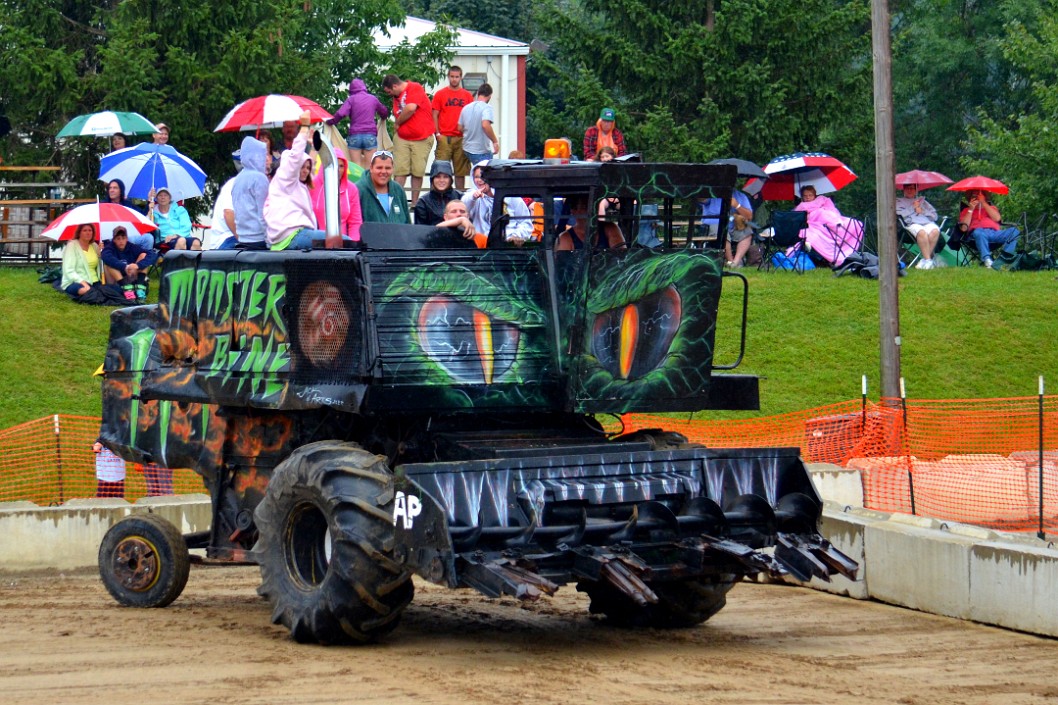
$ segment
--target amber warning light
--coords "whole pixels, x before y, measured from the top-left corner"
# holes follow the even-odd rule
[[[571,141],[567,138],[553,138],[545,141],[543,155],[545,164],[569,164],[572,151]]]

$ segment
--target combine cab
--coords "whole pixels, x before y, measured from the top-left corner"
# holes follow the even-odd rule
[[[701,198],[730,199],[734,167],[628,163],[549,165],[501,161],[485,173],[498,196],[487,249],[468,249],[426,227],[365,225],[358,249],[281,252],[171,252],[165,259],[158,304],[115,311],[105,366],[103,441],[127,460],[197,470],[212,498],[213,522],[208,534],[183,536],[164,523],[130,518],[112,527],[100,551],[100,572],[110,592],[124,605],[159,606],[175,600],[187,579],[187,548],[204,548],[211,558],[257,563],[274,616],[299,642],[367,642],[392,631],[413,595],[412,575],[438,584],[533,600],[571,582],[591,597],[591,610],[621,624],[676,628],[701,623],[724,606],[727,592],[745,575],[791,573],[801,578],[855,573],[856,566],[817,535],[821,504],[796,449],[709,449],[661,429],[609,435],[595,416],[604,414],[757,408],[757,378],[713,373],[713,344],[723,272],[716,242],[703,241],[694,218]],[[553,247],[570,198],[610,205],[587,231],[617,225],[631,244],[627,250],[584,248],[562,253]],[[531,197],[542,204],[535,218],[543,239],[516,247],[504,238],[511,224],[499,205],[504,197]],[[637,244],[650,238],[663,242],[654,248]]]

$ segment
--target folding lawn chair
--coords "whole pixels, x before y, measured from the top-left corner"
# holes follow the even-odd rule
[[[789,258],[795,262],[799,261],[798,255],[805,251],[805,231],[807,227],[807,213],[802,211],[772,211],[769,227],[758,234],[758,238],[763,246],[762,260],[757,269],[770,269],[772,265],[772,259],[776,254],[791,250]],[[803,268],[793,267],[798,271],[803,273]]]
[[[897,220],[900,229],[899,238],[900,259],[909,270],[923,258],[916,238],[904,220],[898,216]],[[945,250],[946,244],[950,236],[951,228],[948,216],[944,216],[938,224],[940,236],[934,249],[934,260]]]

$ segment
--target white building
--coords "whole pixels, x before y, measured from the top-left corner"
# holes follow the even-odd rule
[[[529,45],[505,38],[460,28],[456,45],[451,47],[454,53],[452,64],[460,66],[464,73],[463,86],[472,93],[484,82],[490,83],[494,91],[491,102],[497,118],[494,128],[500,141],[500,157],[504,158],[514,149],[525,151],[526,113],[526,57],[530,50]],[[388,27],[389,37],[378,31],[375,36],[375,44],[384,51],[399,44],[405,39],[414,45],[421,36],[435,29],[436,23],[427,20],[408,16],[403,27]],[[424,86],[430,94],[447,85],[446,78],[434,86]]]

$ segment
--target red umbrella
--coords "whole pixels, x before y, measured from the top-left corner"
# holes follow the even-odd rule
[[[70,240],[74,238],[79,227],[84,224],[94,224],[97,241],[103,235],[103,240],[110,238],[115,227],[124,226],[128,232],[146,233],[158,229],[155,224],[137,211],[115,203],[94,203],[83,205],[70,210],[59,216],[40,235],[58,240]]]
[[[301,96],[273,94],[249,99],[237,105],[225,116],[213,132],[251,131],[263,128],[280,128],[284,122],[298,120],[303,111],[309,111],[313,122],[321,122],[333,116],[315,102]]]
[[[946,184],[951,184],[952,180],[939,172],[919,170],[904,172],[896,175],[895,180],[896,187],[902,187],[908,185],[916,185],[919,190],[927,189]]]
[[[1005,195],[1009,193],[1009,187],[1000,181],[983,176],[975,176],[967,178],[961,180],[948,187],[948,191],[975,191],[979,190],[991,192],[1001,195]]]
[[[839,159],[823,153],[795,153],[778,157],[764,166],[764,170],[769,176],[767,181],[752,180],[746,184],[745,191],[752,194],[760,191],[764,200],[792,200],[799,195],[800,189],[805,186],[814,186],[818,195],[834,192],[839,190],[857,178],[854,172]]]

